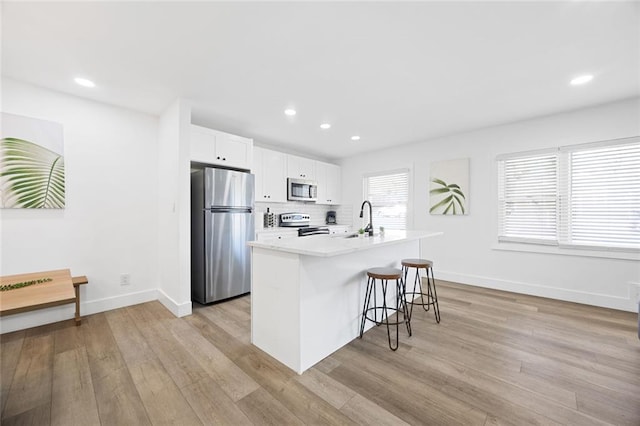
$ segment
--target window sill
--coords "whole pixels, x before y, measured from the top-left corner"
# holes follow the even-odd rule
[[[640,251],[614,249],[608,250],[604,249],[582,248],[564,247],[544,245],[507,242],[499,242],[492,246],[492,250],[526,252],[546,254],[564,255],[568,256],[589,257],[629,260],[640,260]]]

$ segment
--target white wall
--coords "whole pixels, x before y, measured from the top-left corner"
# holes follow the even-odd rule
[[[354,227],[361,223],[357,216],[362,198],[362,176],[369,172],[407,168],[411,169],[412,200],[409,213],[409,226],[413,228],[444,231],[444,236],[429,241],[429,247],[422,255],[434,260],[436,277],[467,284],[495,288],[632,311],[637,310],[637,303],[631,293],[632,283],[640,283],[640,261],[497,250],[497,194],[495,157],[499,154],[640,135],[640,102],[638,98],[593,108],[555,115],[389,149],[342,160],[343,200],[353,200]],[[431,161],[470,157],[470,216],[433,216],[428,214],[428,193],[429,165]]]
[[[61,123],[63,127],[66,177],[66,208],[61,210],[0,209],[2,254],[0,274],[5,275],[43,270],[70,268],[73,275],[87,275],[89,284],[81,288],[82,314],[89,314],[145,301],[157,299],[158,224],[156,210],[158,204],[157,155],[158,121],[156,117],[85,100],[5,79],[3,83],[2,111]],[[73,317],[73,305],[2,317],[1,331],[6,332]],[[120,273],[130,273],[131,285],[120,286]]]
[[[187,102],[177,99],[161,116],[159,122],[158,147],[158,174],[159,190],[158,203],[159,255],[158,259],[159,285],[159,300],[176,316],[191,315],[190,252],[190,186],[189,133],[191,110]]]

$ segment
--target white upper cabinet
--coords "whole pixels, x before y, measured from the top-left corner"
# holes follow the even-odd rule
[[[315,180],[316,178],[315,165],[316,161],[306,158],[293,155],[287,155],[287,177],[292,178],[304,179],[309,180]]]
[[[250,169],[252,161],[252,153],[253,143],[252,139],[241,137],[195,125],[191,125],[190,159],[193,161],[208,164],[244,169]]]
[[[214,130],[207,129],[199,126],[191,125],[190,157],[191,161],[195,161],[205,163],[209,163],[216,157],[215,134]]]
[[[253,143],[251,139],[225,133],[219,132],[216,136],[216,160],[222,164],[245,169],[250,169],[252,161],[252,153]]]
[[[287,181],[286,154],[259,147],[253,147],[253,167],[252,171],[255,175],[255,202],[287,202]]]
[[[316,178],[318,186],[318,195],[317,204],[340,204],[341,184],[341,167],[333,164],[316,161],[315,164],[316,174]]]

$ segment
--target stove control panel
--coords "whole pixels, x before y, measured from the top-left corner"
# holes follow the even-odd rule
[[[310,222],[310,215],[301,213],[283,213],[279,215],[279,226],[299,227],[308,226]]]

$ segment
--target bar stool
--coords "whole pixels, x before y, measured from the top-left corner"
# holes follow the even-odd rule
[[[433,305],[436,322],[440,323],[440,315],[436,289],[432,266],[434,262],[424,259],[404,259],[401,261],[403,276],[403,281],[405,285],[405,296],[410,296],[406,303],[411,304],[409,312],[409,320],[411,317],[413,309],[413,305],[421,305],[425,311],[429,311],[431,305]],[[406,291],[407,275],[410,268],[415,268],[415,275],[413,287],[413,291],[409,292]],[[420,269],[425,269],[426,276],[421,279],[420,274]],[[426,280],[427,292],[425,293],[422,285]],[[420,301],[416,302],[414,297],[420,294]],[[420,290],[416,292],[416,286]]]
[[[411,336],[410,316],[408,314],[406,299],[404,293],[404,285],[402,281],[402,271],[396,268],[382,267],[368,269],[366,272],[368,277],[360,329],[360,339],[363,336],[365,324],[367,320],[374,322],[377,325],[385,324],[387,328],[389,346],[391,350],[397,350],[399,342],[399,324],[404,323],[410,336]],[[389,280],[396,280],[396,302],[395,307],[387,306],[387,289]],[[382,292],[382,306],[377,306],[376,295],[376,280],[380,280]],[[395,348],[392,343],[390,328],[391,325],[395,325],[396,329]],[[396,321],[389,321],[389,311],[395,312],[397,315]],[[377,315],[377,310],[381,310],[381,318],[378,322]],[[372,293],[374,299],[373,306],[370,306]],[[398,318],[401,311],[403,315],[403,319]],[[373,310],[373,318],[368,314]]]

